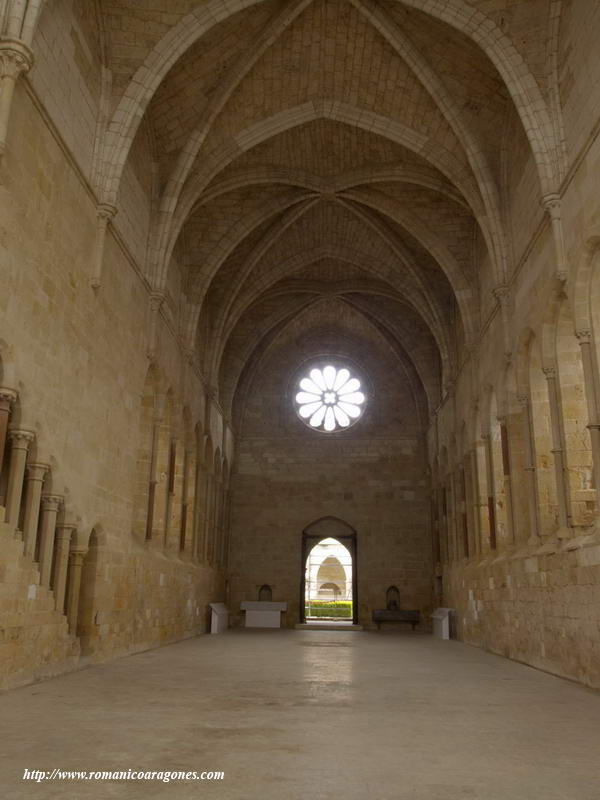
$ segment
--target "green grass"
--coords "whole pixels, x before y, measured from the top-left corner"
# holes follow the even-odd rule
[[[311,601],[310,606],[307,604],[305,607],[305,615],[308,617],[323,617],[346,618],[352,618],[352,601]]]

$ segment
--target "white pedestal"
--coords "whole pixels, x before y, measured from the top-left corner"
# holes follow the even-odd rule
[[[287,610],[287,603],[264,601],[243,601],[240,606],[241,610],[245,611],[245,627],[274,628],[281,628],[281,612]]]
[[[441,607],[436,609],[431,616],[433,623],[433,635],[437,638],[447,640],[450,638],[450,616],[454,609]]]
[[[228,627],[228,617],[229,613],[227,607],[222,603],[210,603],[211,613],[211,634],[224,632]]]

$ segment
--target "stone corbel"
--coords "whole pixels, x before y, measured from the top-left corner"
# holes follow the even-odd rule
[[[16,83],[20,75],[30,69],[33,63],[33,54],[29,47],[19,39],[2,39],[0,43],[0,161],[5,153],[10,114]]]
[[[114,205],[107,203],[100,203],[97,207],[97,224],[92,265],[91,285],[93,289],[98,289],[101,285],[102,271],[106,238],[109,223],[117,213],[117,209]]]
[[[550,216],[555,247],[556,257],[556,278],[562,285],[566,282],[568,275],[568,268],[567,263],[561,212],[561,196],[555,193],[550,193],[543,197],[541,203]]]

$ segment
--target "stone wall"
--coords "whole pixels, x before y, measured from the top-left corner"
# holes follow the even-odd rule
[[[149,433],[140,425],[150,343],[150,292],[136,263],[121,239],[108,235],[100,291],[90,287],[90,266],[96,231],[96,207],[92,191],[29,87],[22,81],[15,97],[8,151],[3,165],[1,254],[2,274],[0,349],[2,385],[14,388],[19,396],[10,416],[10,425],[34,432],[29,458],[51,465],[42,490],[64,497],[61,515],[67,515],[75,529],[74,539],[85,553],[81,605],[76,627],[69,635],[62,611],[48,611],[55,601],[27,601],[29,587],[36,584],[36,567],[31,558],[2,626],[3,640],[20,649],[24,660],[3,659],[3,678],[8,686],[74,666],[80,649],[87,660],[134,652],[205,631],[208,601],[224,599],[224,572],[192,552],[195,525],[204,534],[204,508],[193,510],[194,478],[190,476],[187,540],[184,551],[178,546],[184,448],[196,457],[209,439],[215,451],[231,450],[218,409],[207,412],[204,388],[192,363],[183,354],[167,313],[158,316],[153,367],[157,377],[155,389],[157,407],[168,395],[173,408],[166,436],[177,436],[175,494],[164,545],[162,532],[149,541],[133,536],[135,486],[139,479],[141,438]],[[24,544],[13,528],[14,546],[4,550],[1,564],[6,575],[16,572]],[[157,495],[166,492],[166,465],[159,464]],[[41,613],[51,614],[52,621],[41,634]],[[38,587],[42,596],[50,589]]]
[[[416,403],[402,367],[383,339],[360,318],[341,308],[332,308],[339,325],[338,333],[314,330],[310,311],[286,329],[254,373],[245,395],[232,482],[230,596],[232,613],[239,614],[240,600],[257,600],[260,586],[268,583],[273,589],[273,600],[289,602],[286,623],[290,627],[299,621],[302,530],[323,517],[335,517],[356,531],[359,615],[360,624],[370,625],[372,609],[385,608],[387,587],[397,585],[402,608],[420,608],[423,628],[428,628],[432,602],[431,575],[431,545],[424,440]],[[364,370],[369,401],[362,419],[349,429],[330,434],[309,429],[297,416],[293,404],[297,372],[308,359],[320,354],[349,358]]]
[[[572,153],[562,192],[561,217],[566,253],[567,277],[564,283],[556,282],[557,252],[548,218],[522,230],[523,253],[507,290],[508,329],[504,327],[500,305],[492,311],[480,343],[464,364],[452,393],[445,398],[429,430],[430,457],[437,483],[446,490],[448,507],[446,516],[437,497],[442,559],[436,570],[443,578],[443,603],[456,609],[456,635],[464,641],[596,688],[600,687],[600,610],[598,545],[600,541],[596,495],[590,424],[595,417],[585,387],[597,380],[597,355],[600,342],[596,307],[600,280],[600,207],[595,186],[600,154],[597,134],[592,130],[579,153]],[[499,438],[499,418],[506,426],[510,475],[506,475]],[[461,469],[467,469],[467,498],[463,501],[456,491]],[[494,507],[497,544],[491,546],[489,503]],[[592,355],[588,372],[584,372],[583,355],[587,341]],[[469,554],[464,553],[462,515],[466,518]],[[565,511],[561,522],[560,497],[561,471]],[[488,460],[495,481],[491,489],[486,469]],[[558,435],[553,429],[552,412],[558,421]],[[589,117],[578,126],[591,130]],[[490,435],[491,445],[487,456],[485,436]]]
[[[600,538],[596,536],[566,543],[547,544],[538,548],[524,548],[449,568],[445,575],[444,599],[448,606],[456,609],[456,635],[463,641],[482,647],[498,654],[583,683],[596,688],[600,686],[600,640],[598,624],[598,609],[600,601]]]

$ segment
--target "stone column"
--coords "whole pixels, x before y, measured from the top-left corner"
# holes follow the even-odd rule
[[[30,558],[34,558],[39,519],[42,490],[44,478],[50,469],[50,465],[43,463],[28,463],[26,467],[25,502],[23,524],[24,554]]]
[[[464,463],[461,463],[459,470],[459,488],[460,526],[460,530],[462,541],[462,547],[458,549],[459,553],[462,548],[462,557],[469,559],[470,554],[469,541],[469,534],[467,512],[467,483]]]
[[[87,549],[74,548],[70,551],[69,558],[67,602],[67,615],[69,631],[72,635],[77,635],[77,627],[81,585],[82,568]]]
[[[56,533],[56,550],[54,584],[53,588],[55,599],[55,609],[64,614],[66,585],[68,569],[68,565],[70,546],[73,534],[77,527],[73,524],[64,523],[57,526]]]
[[[0,160],[3,156],[6,148],[9,119],[16,82],[19,76],[30,69],[33,63],[33,54],[27,45],[19,39],[5,39],[0,42]]]
[[[473,514],[472,513],[473,523],[473,535],[475,556],[481,554],[481,548],[480,501],[480,495],[478,465],[476,449],[472,449],[469,453],[471,480],[471,495]]]
[[[196,462],[195,485],[193,523],[192,544],[192,558],[200,560],[201,556],[202,542],[202,537],[204,529],[204,507],[205,501],[203,493],[204,481],[204,473],[200,461],[199,456],[197,451]]]
[[[600,513],[600,418],[597,389],[596,365],[592,348],[591,331],[578,331],[576,334],[581,350],[588,415],[588,427],[590,434],[593,464],[593,483],[596,494],[596,503],[597,513]]]
[[[448,539],[449,549],[449,557],[450,561],[458,560],[458,525],[457,520],[458,512],[457,505],[456,476],[454,471],[450,469],[449,476],[449,500],[450,498],[449,509]]]
[[[192,457],[192,453],[187,447],[184,451],[182,486],[182,497],[180,521],[180,534],[179,549],[183,552],[186,548],[186,539],[188,519],[189,478],[189,469]]]
[[[212,549],[212,541],[214,534],[214,479],[211,473],[206,473],[206,493],[205,530],[203,546],[203,561],[210,564],[210,556]]]
[[[229,562],[230,525],[231,506],[229,485],[224,487],[223,502],[223,515],[222,552],[222,567],[226,568]]]
[[[543,368],[547,383],[551,422],[552,440],[553,446],[551,451],[554,456],[555,473],[559,519],[559,532],[562,528],[564,534],[569,525],[569,514],[568,491],[565,474],[565,458],[562,429],[561,410],[555,368]]]
[[[529,399],[526,395],[517,395],[517,399],[522,408],[525,432],[525,471],[526,475],[530,533],[531,539],[538,541],[540,536],[538,490],[536,474],[533,423],[531,415],[531,410]]]
[[[561,213],[561,196],[555,193],[546,194],[542,199],[542,205],[546,210],[550,216],[556,255],[556,277],[562,284],[567,280],[568,272]]]
[[[163,534],[163,546],[168,549],[170,546],[170,538],[175,497],[175,479],[177,451],[177,439],[171,438],[169,444],[169,450],[167,470],[166,495],[165,504],[165,516]]]
[[[494,474],[491,435],[486,433],[481,435],[485,445],[486,476],[488,493],[487,502],[489,526],[489,541],[490,549],[495,550],[497,545],[496,513],[495,504],[495,483]]]
[[[42,496],[41,507],[40,540],[39,556],[40,574],[40,585],[49,587],[50,582],[56,525],[58,512],[63,501],[63,497],[56,495],[49,494]]]
[[[10,410],[11,404],[15,402],[17,398],[17,394],[14,390],[0,387],[0,475],[1,475],[4,456]]]
[[[91,286],[95,289],[99,288],[101,284],[102,271],[107,230],[109,222],[118,211],[114,205],[107,203],[100,203],[97,207],[97,225],[92,266]]]
[[[152,436],[151,451],[150,468],[148,490],[148,502],[146,518],[145,540],[148,541],[152,539],[154,520],[155,501],[157,481],[157,475],[156,475],[158,456],[158,445],[161,422],[161,418],[155,418],[153,425]]]
[[[221,548],[222,526],[223,498],[223,486],[221,481],[217,480],[215,483],[215,519],[214,530],[213,553],[213,562],[217,568],[220,567],[221,558],[220,557]]]
[[[30,443],[34,440],[35,434],[29,430],[12,429],[7,432],[12,444],[11,451],[6,502],[6,508],[5,521],[17,527],[22,494],[26,460]]]
[[[510,452],[510,448],[507,424],[505,417],[498,417],[500,427],[504,490],[506,509],[506,521],[510,541],[513,545],[515,541],[514,507],[513,504],[511,471]]]

